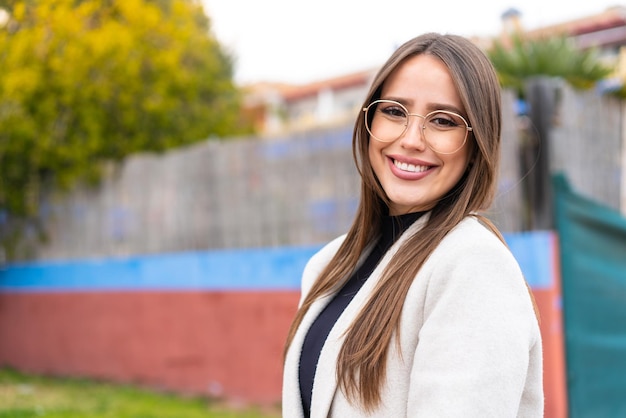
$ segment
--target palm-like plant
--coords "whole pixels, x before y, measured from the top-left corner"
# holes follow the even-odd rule
[[[580,50],[572,40],[564,36],[560,36],[538,39],[525,38],[522,34],[514,34],[510,39],[510,45],[506,45],[500,41],[496,41],[492,47],[487,53],[497,71],[502,86],[514,89],[520,97],[523,97],[524,84],[527,79],[538,76],[560,77],[564,79],[576,89],[587,89],[592,87],[600,80],[608,76],[614,70],[601,61],[597,50],[593,49]]]

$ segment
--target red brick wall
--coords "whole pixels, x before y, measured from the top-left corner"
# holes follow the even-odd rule
[[[280,401],[283,344],[298,301],[298,292],[155,292],[24,293],[0,293],[0,365],[11,366],[24,371],[55,375],[87,376],[122,382],[129,382],[165,389],[237,399],[258,403],[274,403]]]

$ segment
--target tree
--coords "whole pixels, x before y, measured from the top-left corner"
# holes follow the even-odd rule
[[[9,19],[0,28],[0,210],[13,216],[36,217],[41,187],[67,187],[79,180],[97,180],[101,161],[118,161],[132,153],[140,151],[159,151],[216,136],[229,136],[251,132],[239,119],[241,96],[232,79],[232,60],[210,33],[210,23],[199,4],[191,0],[76,0],[16,1],[6,0],[0,3],[8,12]]]
[[[562,77],[576,89],[587,89],[593,87],[595,83],[609,75],[613,70],[600,61],[596,50],[592,49],[582,50],[576,47],[572,40],[564,36],[536,39],[525,38],[522,34],[516,33],[510,39],[510,46],[499,40],[487,52],[498,74],[502,86],[515,90],[519,96],[523,98],[524,84],[530,77],[540,76]]]

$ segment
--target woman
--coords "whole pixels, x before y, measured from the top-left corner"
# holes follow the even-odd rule
[[[498,170],[501,118],[499,82],[487,57],[468,40],[454,35],[425,34],[405,43],[393,54],[375,78],[354,127],[353,152],[362,181],[361,200],[350,232],[326,245],[308,263],[303,274],[301,303],[287,338],[283,392],[283,417],[539,417],[543,415],[542,362],[541,338],[533,300],[516,261],[491,223],[476,213],[491,204]]]

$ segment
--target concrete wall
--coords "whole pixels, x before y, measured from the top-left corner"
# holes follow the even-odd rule
[[[360,193],[360,179],[353,160],[351,141],[353,125],[343,127],[311,130],[271,139],[247,138],[206,141],[162,154],[141,154],[132,156],[118,166],[111,167],[98,187],[77,187],[67,193],[50,191],[41,204],[40,223],[24,229],[23,241],[10,251],[17,260],[64,260],[97,257],[125,256],[226,248],[248,248],[307,245],[326,242],[345,232],[352,223]],[[523,208],[517,158],[517,129],[512,94],[504,92],[503,161],[496,202],[490,215],[505,232],[519,231]],[[7,221],[0,216],[0,264],[2,260],[2,240]],[[35,226],[45,234],[46,240],[40,241]]]

